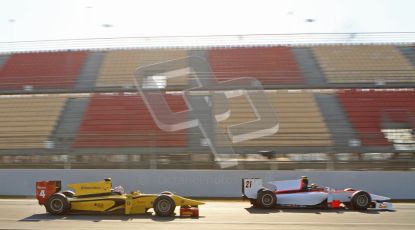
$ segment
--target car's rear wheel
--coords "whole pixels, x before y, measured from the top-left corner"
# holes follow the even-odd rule
[[[351,205],[353,209],[358,210],[367,210],[367,208],[369,208],[372,202],[371,199],[371,197],[367,192],[363,191],[356,191],[352,196],[351,201]]]
[[[60,193],[57,193],[48,198],[48,199],[45,204],[45,205],[47,212],[48,212],[53,215],[60,215],[64,214],[68,212],[70,208],[70,206],[69,202],[67,198],[64,194]]]
[[[166,195],[159,195],[155,200],[153,204],[153,208],[157,216],[163,216],[161,217],[171,216],[175,213],[174,212],[176,205],[174,201],[170,196]]]
[[[256,203],[262,208],[271,208],[275,206],[276,204],[277,199],[274,193],[268,190],[262,190],[258,192]]]
[[[252,207],[256,208],[260,208],[260,206],[257,201],[258,200],[253,199],[249,199],[250,203],[252,206]]]

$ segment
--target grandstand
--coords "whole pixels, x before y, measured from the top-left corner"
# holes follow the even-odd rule
[[[305,92],[291,92],[284,90],[280,90],[275,92],[268,92],[267,96],[270,102],[276,109],[278,115],[279,131],[272,135],[245,141],[235,144],[235,146],[255,146],[264,148],[295,147],[331,146],[332,144],[330,133],[326,126],[320,110],[314,99],[313,93]],[[253,109],[245,97],[241,96],[229,99],[230,108],[231,114],[229,118],[219,123],[219,128],[225,131],[227,127],[255,120],[257,118]],[[215,105],[221,102],[214,102]]]
[[[184,147],[186,144],[186,133],[182,131],[180,132],[169,132],[161,130],[156,124],[141,97],[137,94],[129,95],[122,94],[108,95],[95,94],[91,96],[89,104],[82,121],[79,132],[74,145],[75,148],[88,148],[92,147],[96,148],[109,147],[113,148],[134,147]],[[182,97],[173,95],[165,95],[165,99],[171,106],[173,111],[181,111],[187,109]]]
[[[65,101],[65,97],[46,96],[42,97],[8,97],[0,98],[0,106],[1,110],[0,117],[0,133],[1,137],[0,148],[5,150],[31,148],[53,148],[53,146],[48,145],[54,128],[57,123]]]
[[[224,81],[247,76],[256,78],[258,80],[264,85],[291,84],[300,84],[304,83],[304,79],[294,58],[293,50],[288,47],[260,47],[258,48],[241,48],[213,49],[208,51],[209,63],[217,81]]]
[[[339,99],[348,117],[359,136],[362,141],[363,145],[373,145],[377,146],[382,145],[388,145],[393,144],[382,131],[389,128],[396,129],[408,129],[413,130],[415,127],[415,91],[368,91],[350,90],[338,92]]]
[[[42,53],[21,53],[13,54],[6,58],[3,58],[4,62],[0,70],[0,90],[15,90],[52,89],[73,88],[86,58],[87,52],[44,52]]]
[[[136,69],[147,65],[159,63],[165,61],[172,60],[187,56],[186,50],[118,50],[114,51],[109,51],[106,53],[100,69],[96,84],[97,87],[112,87],[116,86],[125,87],[134,87],[134,73]],[[181,79],[168,82],[167,85],[186,85],[186,79]]]
[[[415,82],[415,69],[408,59],[407,60],[397,47],[389,46],[375,46],[365,45],[363,46],[338,46],[316,47],[313,48],[313,52],[325,74],[326,78],[329,83],[377,83],[381,84],[393,82]]]
[[[0,54],[0,167],[56,167],[92,168],[97,167],[120,168],[217,168],[209,144],[221,146],[225,143],[230,143],[240,163],[238,168],[257,169],[279,168],[288,169],[320,169],[328,167],[343,169],[365,169],[372,168],[397,169],[414,169],[415,85],[415,50],[412,46],[392,45],[349,45],[295,46],[188,48],[124,49],[15,53]],[[188,104],[180,91],[191,87],[195,76],[167,77],[160,89],[173,112],[185,112],[189,120],[199,118],[211,124],[205,131],[214,133],[216,138],[210,144],[198,127],[169,132],[159,128],[134,85],[134,73],[137,68],[166,61],[198,55],[206,60],[212,72],[208,74],[189,59],[183,66],[195,71],[194,75],[204,78],[211,76],[215,83],[246,77],[258,78],[266,90],[266,96],[276,113],[279,124],[278,133],[235,143],[224,141],[229,127],[257,119],[256,111],[245,96],[235,96],[225,100],[212,97],[211,93],[201,92],[209,105],[197,110],[188,110]],[[229,117],[216,123],[216,111],[223,105],[229,106]],[[259,151],[269,151],[272,155],[262,156]],[[155,73],[145,73],[151,76]]]

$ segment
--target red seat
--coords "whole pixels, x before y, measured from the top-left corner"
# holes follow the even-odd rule
[[[0,71],[0,90],[21,90],[25,86],[31,86],[35,89],[72,88],[76,81],[87,56],[87,52],[46,52],[44,53],[31,53],[15,54],[11,55],[3,67]]]
[[[173,132],[169,132],[159,129],[141,97],[137,95],[123,95],[125,94],[110,95],[94,94],[90,100],[89,106],[85,114],[81,125],[80,130],[75,142],[75,147],[169,147],[184,147],[186,144],[186,130],[181,130]],[[165,95],[165,98],[173,112],[183,111],[187,109],[182,97],[174,95]]]
[[[261,81],[263,85],[270,84],[303,84],[304,80],[296,62],[290,47],[258,47],[256,48],[240,48],[218,49],[213,49],[209,51],[209,62],[213,72],[217,81],[223,81],[243,77],[253,77]]]
[[[356,130],[364,145],[388,145],[390,144],[382,132],[382,123],[386,120],[394,122],[402,122],[411,123],[415,118],[415,91],[371,91],[345,90],[338,93],[338,96],[343,107],[354,129]]]

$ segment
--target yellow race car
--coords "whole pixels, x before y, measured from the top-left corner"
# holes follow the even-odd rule
[[[143,194],[137,191],[126,194],[121,186],[112,189],[112,183],[110,178],[102,181],[72,184],[67,185],[74,191],[69,190],[61,192],[61,181],[44,181],[36,182],[36,196],[40,205],[44,205],[46,209],[50,214],[59,215],[71,212],[106,213],[141,214],[145,214],[149,209],[153,208],[157,216],[173,216],[176,206],[180,206],[180,215],[196,217],[199,215],[198,206],[205,203],[198,201],[182,197],[169,192],[163,192],[159,194]]]

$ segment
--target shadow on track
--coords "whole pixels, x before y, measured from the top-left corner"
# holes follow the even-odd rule
[[[136,219],[150,219],[154,221],[161,222],[167,222],[172,221],[176,219],[197,219],[204,218],[203,216],[195,217],[183,217],[177,216],[165,217],[161,217],[153,215],[152,212],[148,212],[145,214],[136,215],[108,214],[99,215],[93,214],[73,214],[57,215],[57,216],[46,213],[42,214],[35,214],[24,218],[18,221],[25,222],[39,222],[43,221],[66,220],[70,220],[85,221],[98,222],[111,220],[126,221],[130,221]]]
[[[331,209],[319,209],[313,208],[283,207],[278,207],[270,209],[263,209],[259,208],[250,207],[244,209],[249,212],[251,214],[261,214],[282,213],[306,213],[315,214],[330,213],[334,213],[341,214],[349,212],[359,212],[365,214],[380,214],[380,212],[393,212],[395,211],[381,210],[383,211],[377,210],[370,210],[363,211],[351,210],[343,208]]]

